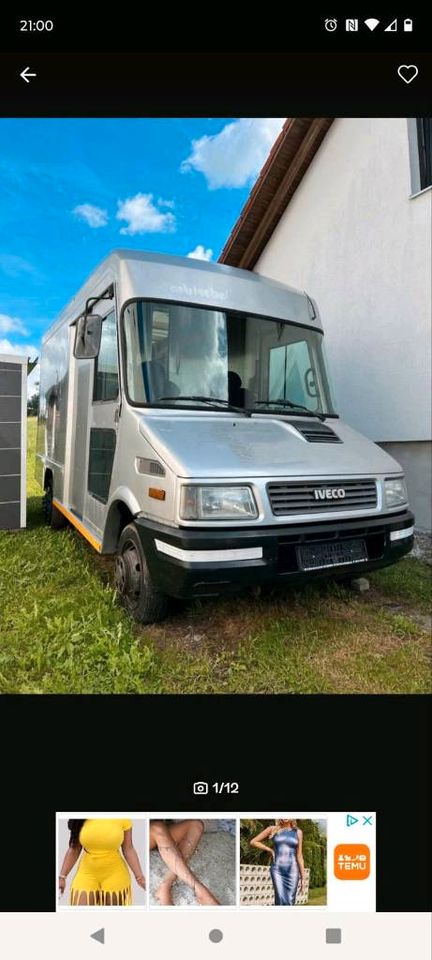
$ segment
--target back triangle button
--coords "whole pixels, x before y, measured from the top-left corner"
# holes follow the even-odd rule
[[[105,932],[104,928],[102,928],[97,931],[91,934],[91,938],[102,944],[106,943],[105,942]]]

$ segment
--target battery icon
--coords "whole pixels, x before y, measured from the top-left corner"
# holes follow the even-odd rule
[[[412,32],[413,28],[413,23],[412,19],[405,19],[404,22],[404,31],[407,32]]]

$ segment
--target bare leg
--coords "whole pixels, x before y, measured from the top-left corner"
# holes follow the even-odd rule
[[[88,894],[86,892],[82,892],[79,897],[78,903],[74,904],[80,906],[95,906],[95,899],[93,891]]]
[[[162,904],[163,900],[165,905],[172,905],[171,892],[172,885],[177,878],[183,881],[192,889],[197,900],[200,905],[218,905],[218,901],[203,883],[199,881],[187,865],[187,861],[197,847],[203,831],[202,821],[183,821],[168,828],[162,821],[152,821],[150,828],[150,849],[157,847],[161,857],[168,867],[170,871],[167,878],[158,889],[157,894]],[[164,885],[168,880],[168,887]]]
[[[202,835],[204,829],[202,821],[198,820],[186,820],[179,823],[172,825],[169,831],[176,844],[178,852],[183,858],[186,863],[196,850]],[[177,879],[177,873],[170,871],[154,894],[162,905],[172,905],[172,888]]]
[[[118,905],[117,896],[115,893],[110,894],[112,893],[107,892],[105,895],[105,905],[108,906],[116,906]]]

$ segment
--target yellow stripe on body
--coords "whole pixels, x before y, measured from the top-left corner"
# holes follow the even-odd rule
[[[71,524],[75,526],[78,531],[93,547],[99,554],[102,550],[102,546],[101,542],[97,540],[77,518],[58,501],[53,498],[53,506],[66,517]]]

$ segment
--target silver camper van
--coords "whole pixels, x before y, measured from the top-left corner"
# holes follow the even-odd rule
[[[94,272],[45,335],[42,349],[37,459],[47,521],[55,528],[71,522],[99,553],[115,556],[115,584],[120,600],[135,619],[145,623],[163,618],[169,596],[184,598],[216,596],[251,584],[302,582],[324,576],[351,578],[396,561],[412,549],[414,517],[408,508],[406,487],[400,465],[379,447],[343,423],[335,409],[323,345],[323,331],[316,303],[307,294],[247,271],[202,261],[120,249],[112,253]]]

